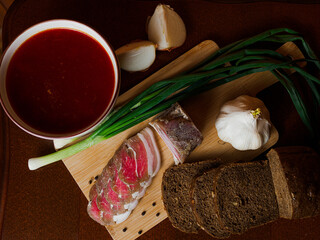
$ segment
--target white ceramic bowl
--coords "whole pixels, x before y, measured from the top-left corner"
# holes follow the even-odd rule
[[[5,51],[2,57],[0,69],[0,99],[3,107],[8,116],[15,124],[28,133],[41,138],[54,140],[55,139],[61,139],[77,137],[88,133],[94,130],[97,126],[101,124],[112,109],[116,101],[119,92],[120,84],[120,70],[114,51],[106,40],[101,35],[91,28],[79,22],[68,20],[62,20],[50,20],[35,25],[27,29],[14,40]],[[19,117],[10,104],[6,90],[6,79],[8,67],[11,59],[19,47],[28,39],[36,34],[49,29],[69,29],[79,31],[95,39],[105,50],[111,60],[115,77],[115,85],[111,101],[105,110],[103,116],[98,119],[95,123],[77,132],[70,135],[50,133],[42,132],[28,125]]]

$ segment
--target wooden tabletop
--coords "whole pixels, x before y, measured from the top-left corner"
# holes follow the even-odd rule
[[[86,211],[87,201],[63,163],[59,162],[35,171],[28,171],[27,160],[32,157],[40,156],[54,151],[52,142],[36,138],[22,131],[9,120],[1,109],[0,114],[0,185],[1,189],[0,222],[1,239],[105,239],[111,239],[106,229],[89,218]],[[155,63],[148,71],[141,73],[122,73],[121,93],[126,91],[154,72],[202,41],[208,39],[214,40],[221,47],[242,38],[251,36],[271,28],[288,27],[302,33],[318,56],[320,56],[320,4],[290,3],[283,2],[219,3],[212,1],[166,1],[182,16],[187,28],[187,40],[183,46],[171,52],[159,52]],[[106,37],[115,49],[133,40],[146,38],[145,25],[147,17],[153,13],[158,1],[146,1],[67,0],[16,0],[7,12],[3,25],[3,49],[21,32],[34,24],[44,20],[62,18],[76,20],[90,25]],[[258,94],[271,112],[272,121],[281,136],[276,146],[295,145],[312,145],[311,140],[299,118],[286,92],[278,83]],[[320,217],[299,220],[280,220],[250,230],[242,235],[229,237],[236,240],[252,239],[271,240],[320,239]],[[173,227],[168,218],[138,239],[212,239],[202,231],[199,235],[183,233]]]

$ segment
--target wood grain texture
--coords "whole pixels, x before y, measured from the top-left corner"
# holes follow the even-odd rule
[[[190,99],[180,102],[203,134],[204,138],[203,142],[189,157],[188,161],[195,161],[219,157],[225,162],[243,161],[247,161],[251,160],[265,151],[275,144],[278,139],[278,131],[272,126],[271,136],[267,144],[255,151],[239,151],[234,149],[230,144],[222,142],[218,137],[214,125],[214,121],[223,103],[236,97],[243,94],[254,96],[260,91],[278,81],[270,72],[262,72],[243,77],[231,82],[216,88]],[[135,239],[156,225],[167,217],[161,199],[161,181],[163,173],[166,169],[174,163],[171,153],[160,137],[156,133],[156,139],[158,143],[162,159],[162,165],[157,175],[136,208],[125,222],[114,226],[107,226],[107,229],[114,239]],[[142,130],[153,119],[151,118],[117,135],[71,157],[63,160],[63,161],[84,194],[88,198],[88,194],[91,187],[94,182],[94,178],[101,173],[103,168],[112,157],[114,153],[124,140]],[[205,41],[198,45],[194,48],[148,78],[131,90],[119,97],[118,105],[123,103],[142,91],[152,83],[177,74],[190,68],[218,49],[217,45],[211,41]],[[287,43],[281,47],[280,51],[284,54],[290,54],[294,59],[304,57],[293,43]]]

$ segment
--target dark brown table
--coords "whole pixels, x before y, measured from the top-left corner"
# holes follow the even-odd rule
[[[27,134],[14,125],[0,110],[0,176],[1,184],[0,229],[2,240],[47,239],[111,239],[106,229],[90,219],[86,212],[87,201],[75,182],[63,164],[59,162],[35,171],[28,171],[27,161],[30,157],[39,156],[54,151],[51,141],[41,140]],[[278,27],[288,27],[301,32],[319,57],[320,55],[320,3],[316,4],[276,2],[256,2],[248,3],[241,1],[232,3],[208,1],[166,1],[181,15],[187,27],[188,34],[186,43],[181,47],[169,53],[165,52],[158,53],[155,64],[146,72],[129,74],[122,72],[121,92],[124,92],[158,69],[165,65],[203,40],[212,39],[222,46],[245,37],[248,37],[268,29]],[[80,0],[17,0],[10,8],[4,20],[3,33],[4,48],[20,33],[29,26],[44,20],[62,18],[77,20],[93,27],[107,38],[115,49],[135,39],[146,39],[145,24],[147,17],[152,14],[158,1],[117,1],[95,0],[88,1]],[[311,145],[312,141],[300,120],[287,94],[278,83],[262,92],[259,96],[265,102],[271,113],[272,121],[278,130],[280,137],[276,146],[293,145]],[[294,240],[304,240],[320,239],[320,217],[299,220],[280,220],[252,229],[240,236],[233,236],[229,239]],[[141,236],[140,239],[211,239],[204,231],[197,235],[183,233],[172,227],[168,219]]]

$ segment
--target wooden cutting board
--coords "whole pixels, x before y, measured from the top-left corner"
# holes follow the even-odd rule
[[[271,136],[267,144],[258,150],[252,151],[239,151],[234,149],[230,144],[222,142],[218,137],[214,125],[215,119],[223,103],[236,97],[243,94],[254,96],[263,89],[278,81],[270,72],[264,72],[246,76],[211,90],[200,95],[184,101],[181,104],[203,134],[204,138],[203,142],[190,156],[188,161],[195,161],[218,157],[226,162],[251,160],[265,151],[275,144],[278,139],[278,131],[272,126]],[[140,200],[138,205],[133,211],[127,220],[120,224],[106,227],[113,238],[117,240],[124,239],[135,239],[159,223],[167,217],[161,198],[161,181],[163,173],[166,169],[174,163],[171,153],[159,136],[155,134],[159,147],[162,160],[161,167],[157,175],[153,179],[151,186],[149,186],[144,197]],[[64,160],[63,161],[84,194],[88,199],[88,194],[91,187],[95,181],[95,177],[101,173],[103,168],[112,157],[116,150],[124,140],[138,132],[148,125],[149,119],[115,136],[77,154]],[[117,105],[121,105],[142,91],[155,82],[159,81],[178,74],[192,68],[218,49],[218,46],[212,41],[208,40],[201,43],[154,74],[118,98]],[[278,51],[285,55],[289,54],[295,58],[302,58],[303,56],[295,45],[291,43],[287,43]]]

